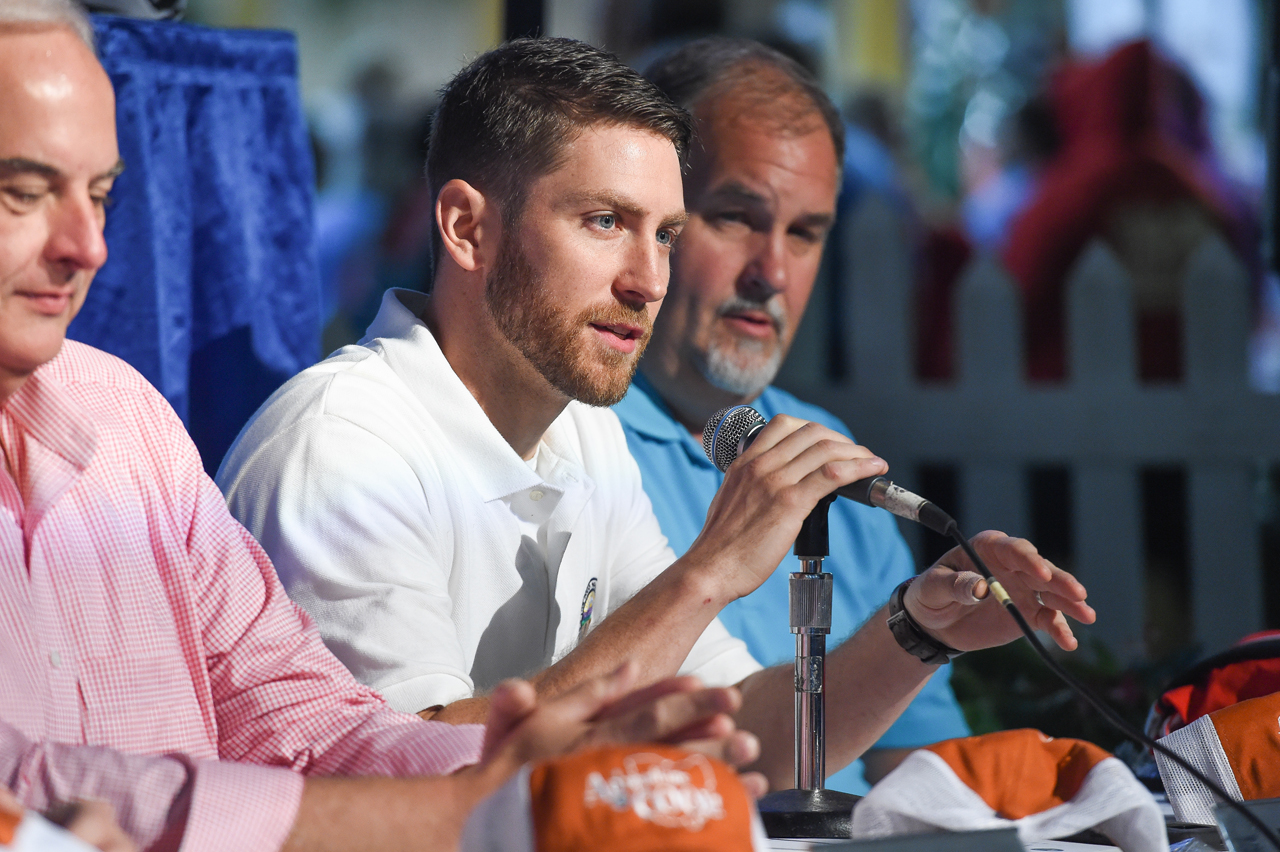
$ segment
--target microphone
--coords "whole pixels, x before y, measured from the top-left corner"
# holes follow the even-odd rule
[[[943,536],[951,536],[951,528],[957,524],[948,514],[929,501],[895,484],[882,476],[855,481],[835,489],[837,495],[871,506],[883,509],[897,516],[919,523]],[[708,420],[703,431],[703,448],[708,458],[723,472],[750,446],[767,422],[759,412],[747,405],[738,405],[721,409]]]

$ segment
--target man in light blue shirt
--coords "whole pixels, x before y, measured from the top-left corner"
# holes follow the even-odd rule
[[[727,405],[749,403],[768,420],[781,413],[822,424],[847,435],[850,430],[829,413],[770,385],[793,337],[811,291],[835,210],[839,170],[844,130],[835,108],[806,70],[770,49],[752,42],[712,37],[696,42],[658,60],[645,74],[694,115],[697,133],[685,179],[685,202],[690,218],[673,254],[669,289],[650,344],[630,391],[615,407],[661,526],[677,555],[686,551],[701,531],[712,498],[724,477],[703,454],[699,435],[709,415]],[[825,566],[834,576],[832,644],[853,633],[914,570],[910,553],[889,513],[839,499],[830,508],[830,554]],[[969,733],[944,671],[937,672],[872,750],[861,760],[829,778],[828,787],[863,794],[912,748]],[[724,607],[720,620],[766,666],[794,657],[794,638],[789,632],[787,583],[795,560],[785,561],[757,591]],[[828,707],[828,715],[839,715],[841,707]]]

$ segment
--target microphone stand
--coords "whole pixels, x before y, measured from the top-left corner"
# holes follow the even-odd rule
[[[789,588],[791,632],[796,635],[794,789],[773,792],[756,803],[769,837],[806,838],[850,838],[852,809],[860,797],[825,789],[825,741],[824,688],[826,637],[830,632],[832,604],[832,575],[821,570],[824,558],[829,555],[828,510],[836,495],[832,494],[820,501],[803,523],[793,551],[800,562],[800,570],[791,574]]]

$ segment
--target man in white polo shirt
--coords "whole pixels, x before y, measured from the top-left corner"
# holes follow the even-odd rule
[[[550,697],[632,658],[647,681],[680,671],[743,689],[738,723],[761,736],[760,768],[778,787],[791,784],[792,667],[762,670],[715,619],[722,606],[754,590],[780,562],[815,503],[840,485],[885,472],[885,462],[830,428],[786,417],[775,418],[729,471],[697,541],[674,563],[610,406],[625,393],[667,285],[670,252],[685,221],[680,167],[691,133],[688,115],[616,58],[576,41],[541,39],[512,42],[475,60],[446,87],[433,127],[427,174],[436,197],[435,272],[431,296],[392,291],[363,341],[298,375],[269,399],[233,445],[217,477],[233,512],[268,550],[290,593],[317,621],[327,644],[357,677],[382,692],[393,705],[443,722],[479,721],[489,703],[484,694],[502,676],[529,675],[540,694]],[[841,767],[876,740],[935,669],[905,647],[976,648],[1008,641],[1019,634],[960,555],[952,553],[905,591],[905,608],[921,627],[901,647],[887,625],[887,606],[828,658],[828,764]],[[1022,605],[1064,648],[1076,645],[1062,611],[1092,621],[1081,585],[1041,558],[1027,542],[985,533],[976,544]]]

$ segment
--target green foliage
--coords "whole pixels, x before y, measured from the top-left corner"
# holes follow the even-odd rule
[[[1027,642],[1022,640],[1005,646],[966,654],[953,662],[952,685],[974,734],[1017,728],[1035,728],[1051,736],[1079,738],[1113,751],[1125,738],[1067,686],[1042,661]],[[1196,657],[1195,649],[1184,649],[1158,661],[1141,661],[1123,666],[1101,642],[1075,652],[1056,656],[1060,664],[1130,722],[1141,729],[1152,703],[1174,676],[1189,667]]]

